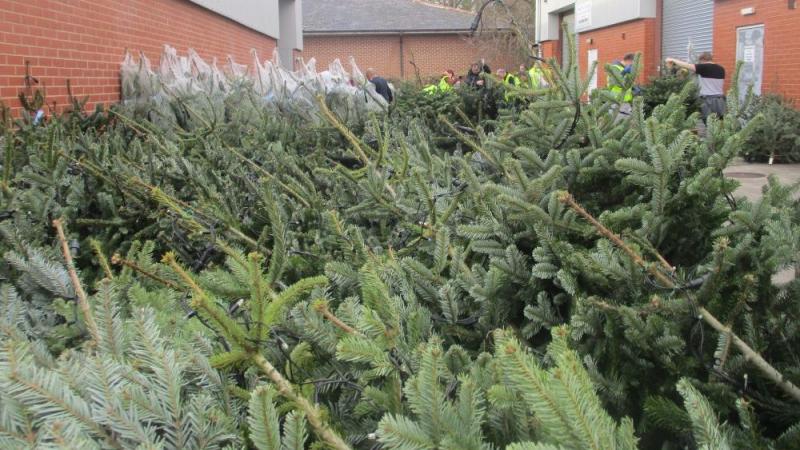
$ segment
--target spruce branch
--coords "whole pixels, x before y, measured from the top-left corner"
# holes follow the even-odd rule
[[[110,267],[109,262],[104,253],[100,242],[93,238],[88,241],[99,262],[102,268],[105,275],[108,279],[113,279],[114,277],[113,273]]]
[[[193,292],[192,303],[192,308],[197,311],[207,316],[211,321],[216,331],[226,339],[233,342],[239,347],[251,351],[253,346],[249,343],[245,332],[240,325],[235,322],[228,316],[226,311],[221,308],[209,298],[207,293],[203,290],[186,270],[178,264],[174,254],[170,252],[163,256],[163,262],[170,266],[189,288]]]
[[[350,143],[362,162],[366,166],[369,162],[369,158],[360,139],[355,136],[335,115],[328,107],[323,97],[319,94],[316,98],[322,113],[323,118],[327,121],[343,135]]]
[[[800,402],[800,389],[785,377],[781,372],[776,369],[757,352],[733,332],[730,327],[723,325],[718,319],[702,306],[696,305],[702,319],[718,332],[729,335],[733,343],[744,356],[746,361],[750,362],[758,368],[764,376],[771,380],[789,396]],[[559,200],[567,205],[592,224],[600,235],[606,237],[630,257],[632,261],[649,272],[666,286],[674,289],[679,287],[673,280],[650,264],[646,263],[638,253],[629,246],[617,235],[606,227],[578,204],[568,192],[562,192],[559,196]]]
[[[140,274],[172,289],[178,291],[182,291],[181,287],[176,283],[170,280],[164,278],[139,266],[136,262],[122,258],[119,254],[113,254],[111,261],[112,264],[127,267]]]
[[[334,325],[348,334],[363,337],[365,336],[341,320],[330,311],[328,304],[325,300],[320,299],[313,303],[313,308]]]
[[[317,436],[332,448],[338,450],[350,450],[350,448],[338,434],[334,431],[323,417],[321,411],[318,406],[312,404],[304,397],[296,392],[291,385],[264,356],[259,353],[254,353],[252,359],[256,365],[272,382],[276,387],[279,394],[295,404],[295,406],[304,412],[309,423]]]
[[[660,281],[663,285],[673,287],[674,285],[671,279],[664,274],[651,264],[646,263],[641,256],[629,246],[615,233],[610,230],[602,224],[593,216],[576,202],[569,192],[561,192],[558,197],[561,202],[567,205],[593,225],[599,234],[608,239],[627,254],[631,259],[635,263],[643,268]]]
[[[499,162],[481,146],[456,128],[445,116],[439,114],[438,120],[454,133],[458,139],[464,143],[469,147],[483,156],[489,162],[497,168],[504,170],[506,175],[510,177],[509,173],[503,169]]]
[[[88,330],[95,344],[100,343],[100,334],[89,304],[87,295],[83,288],[75,268],[67,240],[64,231],[62,223],[60,219],[54,219],[52,223],[56,230],[71,282],[78,298],[78,305],[83,315]]]
[[[305,207],[310,208],[311,204],[296,191],[284,183],[274,175],[262,167],[233,148],[228,146],[227,149],[241,160],[245,162],[267,178],[276,183],[287,192],[291,194],[296,199],[302,203]]]

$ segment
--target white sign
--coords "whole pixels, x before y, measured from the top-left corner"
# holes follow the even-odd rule
[[[753,63],[755,60],[755,46],[749,45],[751,46],[744,46],[743,53],[743,61],[746,63]]]
[[[590,49],[587,51],[588,59],[588,66],[591,70],[593,65],[597,60],[598,58],[598,49]],[[592,71],[591,77],[589,85],[589,93],[596,89],[598,85],[597,74],[597,67],[595,66]]]
[[[577,3],[575,9],[575,19],[576,23],[575,26],[576,30],[584,30],[591,27],[592,21],[592,4],[591,0],[586,1]]]

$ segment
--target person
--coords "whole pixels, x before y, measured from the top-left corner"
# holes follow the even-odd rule
[[[525,65],[526,64],[520,64],[516,75],[521,82],[521,83],[526,84],[527,84],[529,80],[529,76],[528,71]]]
[[[445,71],[445,75],[441,80],[440,78],[439,86],[441,90],[449,90],[457,83],[457,79],[453,70],[449,69]]]
[[[531,88],[535,89],[544,88],[549,86],[544,72],[538,63],[534,62],[531,67],[527,72]]]
[[[427,86],[422,90],[426,93],[430,95],[434,94],[438,92],[447,92],[451,90],[456,83],[456,78],[453,69],[449,69],[445,71],[442,77],[437,84],[432,84]]]
[[[498,78],[503,80],[504,84],[509,86],[513,86],[517,87],[521,85],[521,81],[518,76],[510,72],[506,72],[506,70],[501,68],[497,70],[497,74]]]
[[[505,82],[505,77],[506,79],[507,74],[506,70],[503,68],[498,68],[496,74],[497,72],[497,79],[501,81]]]
[[[503,84],[505,88],[504,99],[507,104],[510,104],[512,101],[513,94],[510,87],[519,87],[521,83],[520,79],[516,75],[512,73],[508,73],[504,68],[498,68],[497,71],[497,77]]]
[[[623,56],[622,61],[617,60],[610,64],[610,71],[617,76],[608,76],[608,90],[620,103],[618,109],[616,105],[612,108],[612,112],[615,122],[619,121],[626,117],[630,116],[632,112],[633,91],[631,87],[623,93],[623,86],[628,83],[627,77],[631,76],[632,72],[635,55],[631,52]]]
[[[465,82],[468,86],[476,88],[481,88],[484,86],[485,82],[481,75],[482,75],[482,68],[480,62],[476,62],[471,65],[470,69],[465,78]]]
[[[701,100],[701,114],[703,123],[706,123],[707,119],[711,114],[715,114],[719,117],[722,118],[726,112],[726,100],[724,94],[725,69],[720,65],[713,62],[713,55],[709,52],[705,52],[700,55],[697,64],[686,62],[673,58],[665,58],[667,64],[679,66],[697,74],[699,81],[699,96]]]
[[[375,71],[372,67],[366,70],[366,77],[368,81],[372,83],[375,87],[376,92],[380,95],[390,104],[393,100],[393,95],[390,88],[388,83],[383,77],[377,76]]]
[[[628,53],[623,57],[622,61],[614,61],[610,66],[612,72],[617,74],[618,78],[612,76],[608,77],[608,82],[609,90],[617,96],[621,95],[623,89],[623,85],[626,81],[626,77],[631,75],[635,56],[633,53]],[[623,103],[629,106],[633,99],[633,94],[632,89],[628,89],[624,94],[622,98]]]

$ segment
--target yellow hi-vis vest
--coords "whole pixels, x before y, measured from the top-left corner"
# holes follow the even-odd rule
[[[519,78],[515,75],[510,73],[505,76],[505,77],[503,81],[507,85],[515,86],[519,86],[521,82]]]
[[[609,84],[610,88],[609,90],[617,96],[622,92],[622,86],[618,85],[615,80],[611,77],[609,77]],[[632,89],[628,89],[624,95],[623,102],[628,103],[632,102],[633,98],[633,94]],[[625,68],[623,65],[618,63],[611,66],[613,69],[618,71],[621,76]]]
[[[448,81],[448,78],[449,77],[445,76],[441,78],[439,82],[438,87],[440,91],[445,92],[451,90],[452,88]]]
[[[535,65],[528,70],[528,74],[531,87],[535,89],[539,88],[543,86],[544,74],[542,70],[536,65]]]
[[[439,84],[432,84],[427,86],[423,90],[426,94],[431,95],[435,94],[438,92],[446,92],[451,90],[452,86],[448,83],[447,78],[449,77],[445,76],[440,79]]]
[[[521,85],[521,80],[516,75],[509,73],[504,77],[503,83],[507,86],[512,86],[517,87]],[[512,93],[508,91],[504,95],[505,100],[509,102]]]

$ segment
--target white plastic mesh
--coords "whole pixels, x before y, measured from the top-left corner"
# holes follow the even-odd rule
[[[388,104],[367,80],[351,57],[349,73],[338,59],[329,65],[328,70],[317,71],[316,62],[313,58],[307,62],[299,58],[296,71],[287,70],[281,65],[276,49],[271,60],[261,62],[256,51],[251,50],[252,60],[250,65],[237,64],[230,55],[222,69],[214,59],[210,65],[194,49],[189,49],[186,56],[179,56],[175,49],[165,45],[157,69],[153,70],[150,61],[141,53],[137,59],[128,51],[121,64],[122,102],[155,121],[176,121],[183,126],[182,121],[214,123],[234,113],[241,114],[245,111],[258,113],[250,108],[259,108],[275,114],[289,115],[316,122],[320,121],[319,108],[316,98],[321,97],[336,114],[348,123],[364,121],[369,113],[379,113],[387,110]]]

